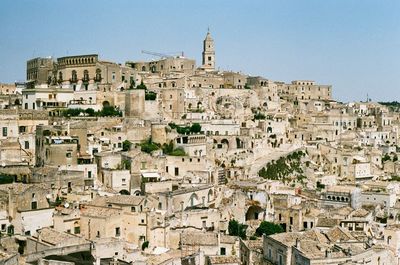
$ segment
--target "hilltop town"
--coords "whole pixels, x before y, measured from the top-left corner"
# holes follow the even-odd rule
[[[26,81],[0,85],[0,264],[10,265],[17,264],[76,265],[85,264],[134,265],[251,265],[361,264],[378,265],[400,264],[400,185],[399,136],[400,116],[399,105],[372,101],[341,103],[332,98],[333,86],[310,80],[278,81],[234,71],[225,71],[218,68],[218,52],[208,31],[203,42],[202,62],[198,65],[196,61],[183,55],[146,52],[155,58],[149,61],[128,61],[123,64],[103,60],[99,54],[76,55],[57,58],[33,58],[26,62]]]

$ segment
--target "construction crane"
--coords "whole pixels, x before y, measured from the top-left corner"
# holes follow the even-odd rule
[[[170,54],[179,54],[183,57],[184,57],[184,53],[183,51],[177,52],[172,52],[168,54],[161,53],[149,51],[144,50],[140,51],[144,54],[147,54],[157,56],[161,58],[173,58],[174,56]]]

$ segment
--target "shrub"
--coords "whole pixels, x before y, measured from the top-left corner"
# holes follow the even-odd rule
[[[181,148],[176,148],[178,149],[174,149],[169,155],[174,156],[184,156],[186,155],[185,151]]]
[[[129,151],[131,149],[132,143],[128,140],[124,140],[126,141],[123,141],[122,145],[123,151]]]
[[[242,239],[246,239],[246,235],[247,225],[241,224],[237,221],[235,219],[231,219],[229,222],[228,227],[228,231],[229,235],[234,236],[238,236],[242,238]]]
[[[260,225],[256,230],[256,233],[254,233],[258,236],[262,236],[264,234],[268,236],[273,234],[280,233],[284,232],[283,227],[282,229],[281,225],[270,222],[264,221],[262,221]]]
[[[157,93],[150,91],[146,91],[145,96],[145,100],[155,100],[157,96]]]
[[[141,147],[141,151],[146,153],[150,153],[149,154],[154,151],[160,148],[160,145],[156,143],[153,143],[150,137],[149,140],[146,141],[141,143],[140,145]]]
[[[199,133],[201,132],[201,128],[202,128],[200,124],[198,123],[193,123],[191,127],[190,128],[190,132],[195,133]]]
[[[262,120],[266,118],[266,117],[263,113],[257,112],[259,113],[254,114],[254,119],[257,120]]]
[[[135,88],[138,89],[142,89],[147,90],[146,84],[145,86],[142,80],[141,83]]]
[[[144,243],[143,241],[142,247],[142,251],[143,251],[147,248],[149,247],[149,241],[145,241]]]

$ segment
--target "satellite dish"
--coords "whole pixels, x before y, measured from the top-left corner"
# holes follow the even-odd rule
[[[65,208],[68,208],[69,207],[69,203],[67,201],[64,205]]]

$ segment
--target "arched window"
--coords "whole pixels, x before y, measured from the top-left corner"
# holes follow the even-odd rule
[[[85,82],[89,81],[89,74],[88,70],[84,70],[83,81],[87,81]]]
[[[99,82],[99,80],[100,82],[102,78],[101,77],[101,69],[97,68],[96,70],[96,74],[95,81]]]
[[[77,82],[77,74],[76,70],[74,70],[72,71],[71,82]]]
[[[80,234],[80,225],[78,221],[75,221],[74,224],[74,234]]]
[[[63,76],[62,72],[59,72],[59,76],[58,81],[59,83],[63,82]]]
[[[213,199],[213,191],[211,188],[208,193],[208,202],[211,202]]]
[[[193,193],[190,198],[190,205],[191,207],[195,206],[196,202],[197,204],[198,198],[198,197],[196,193]]]

